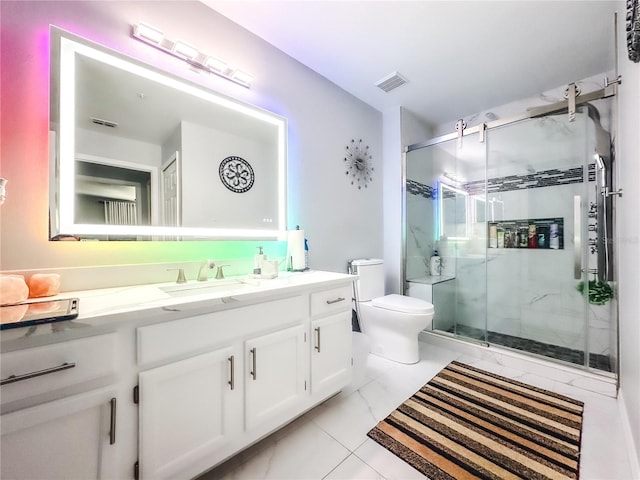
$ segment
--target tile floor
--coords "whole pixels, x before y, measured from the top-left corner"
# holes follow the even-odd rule
[[[540,355],[579,365],[584,365],[584,351],[528,339],[491,331],[486,331],[487,335],[486,340],[490,343]],[[452,327],[447,330],[450,333],[456,333],[461,336],[483,341],[485,341],[485,331],[481,329],[465,325],[457,325],[457,327]],[[589,353],[589,367],[612,373],[612,370],[609,357],[605,355]]]
[[[198,480],[305,479],[425,479],[426,477],[367,437],[367,432],[452,360],[458,360],[498,374],[567,395],[585,402],[580,479],[585,480],[632,480],[632,475],[626,448],[618,403],[615,399],[545,378],[429,344],[421,343],[421,361],[413,365],[396,364],[373,355],[367,355],[365,365],[355,365],[353,383],[343,391],[274,434],[204,475]]]

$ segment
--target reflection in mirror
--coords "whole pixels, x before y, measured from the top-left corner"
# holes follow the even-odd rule
[[[482,223],[486,221],[486,198],[481,195],[473,195],[471,203],[472,211],[472,223]]]
[[[440,237],[455,240],[468,239],[469,222],[468,209],[469,211],[468,201],[469,197],[468,192],[443,183],[439,182],[438,200],[440,224]]]
[[[494,196],[489,199],[489,204],[487,208],[488,215],[489,217],[489,221],[499,221],[504,220],[504,203],[502,200],[500,195]]]
[[[50,208],[52,238],[71,235],[85,239],[112,240],[263,239],[284,239],[286,234],[286,120],[280,116],[220,95],[56,28],[51,28],[51,138],[53,143],[51,177],[52,198]]]

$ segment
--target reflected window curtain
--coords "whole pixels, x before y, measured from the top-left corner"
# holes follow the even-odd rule
[[[105,201],[104,203],[105,223],[112,225],[137,225],[137,218],[136,205],[134,202],[118,201]]]

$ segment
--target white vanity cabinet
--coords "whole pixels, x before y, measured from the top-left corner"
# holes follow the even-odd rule
[[[309,350],[305,342],[305,331],[302,325],[293,327],[247,340],[245,344],[246,362],[246,369],[247,373],[245,383],[246,429],[251,430],[267,422],[276,420],[284,414],[293,410],[300,404],[306,389],[307,362],[305,353]]]
[[[73,294],[79,297],[86,316],[81,316],[61,335],[45,326],[36,340],[25,331],[0,332],[2,352],[0,401],[1,411],[1,479],[105,479],[134,480],[189,479],[200,475],[272,433],[336,393],[351,381],[351,275],[322,272],[289,275],[225,296],[195,294],[192,300],[168,297],[148,286]],[[146,305],[144,295],[151,296]]]
[[[332,394],[350,382],[352,370],[351,311],[351,286],[344,286],[338,288],[312,293],[311,300],[311,393],[315,395]]]
[[[139,372],[139,476],[143,479],[167,479],[193,477],[232,455],[252,441],[290,420],[292,412],[299,412],[305,405],[305,387],[308,375],[306,328],[308,317],[308,294],[287,297],[138,328],[137,335]]]
[[[116,334],[106,334],[3,353],[1,358],[2,380],[0,391],[3,413],[0,419],[2,435],[0,441],[1,458],[0,477],[8,479],[99,479],[116,477],[118,446],[118,394],[114,384]]]
[[[237,373],[235,360],[240,355],[231,347],[220,349],[139,373],[139,440],[140,472],[141,478],[174,478],[176,474],[188,469],[205,456],[212,461],[217,461],[216,452],[223,451],[242,429],[242,380],[236,378]]]
[[[100,389],[10,413],[2,416],[1,459],[0,477],[4,479],[23,479],[28,480],[41,479],[54,480],[81,479],[86,480],[116,478],[116,418],[117,412],[116,391],[108,389]]]

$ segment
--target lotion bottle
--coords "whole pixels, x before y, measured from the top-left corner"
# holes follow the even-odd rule
[[[439,255],[438,250],[434,250],[434,252],[430,259],[429,267],[431,276],[440,276],[441,274],[441,258]]]
[[[254,266],[253,273],[256,275],[261,275],[262,263],[265,259],[265,255],[263,253],[263,247],[259,246],[258,248],[257,246],[258,253],[255,255],[254,260]]]

